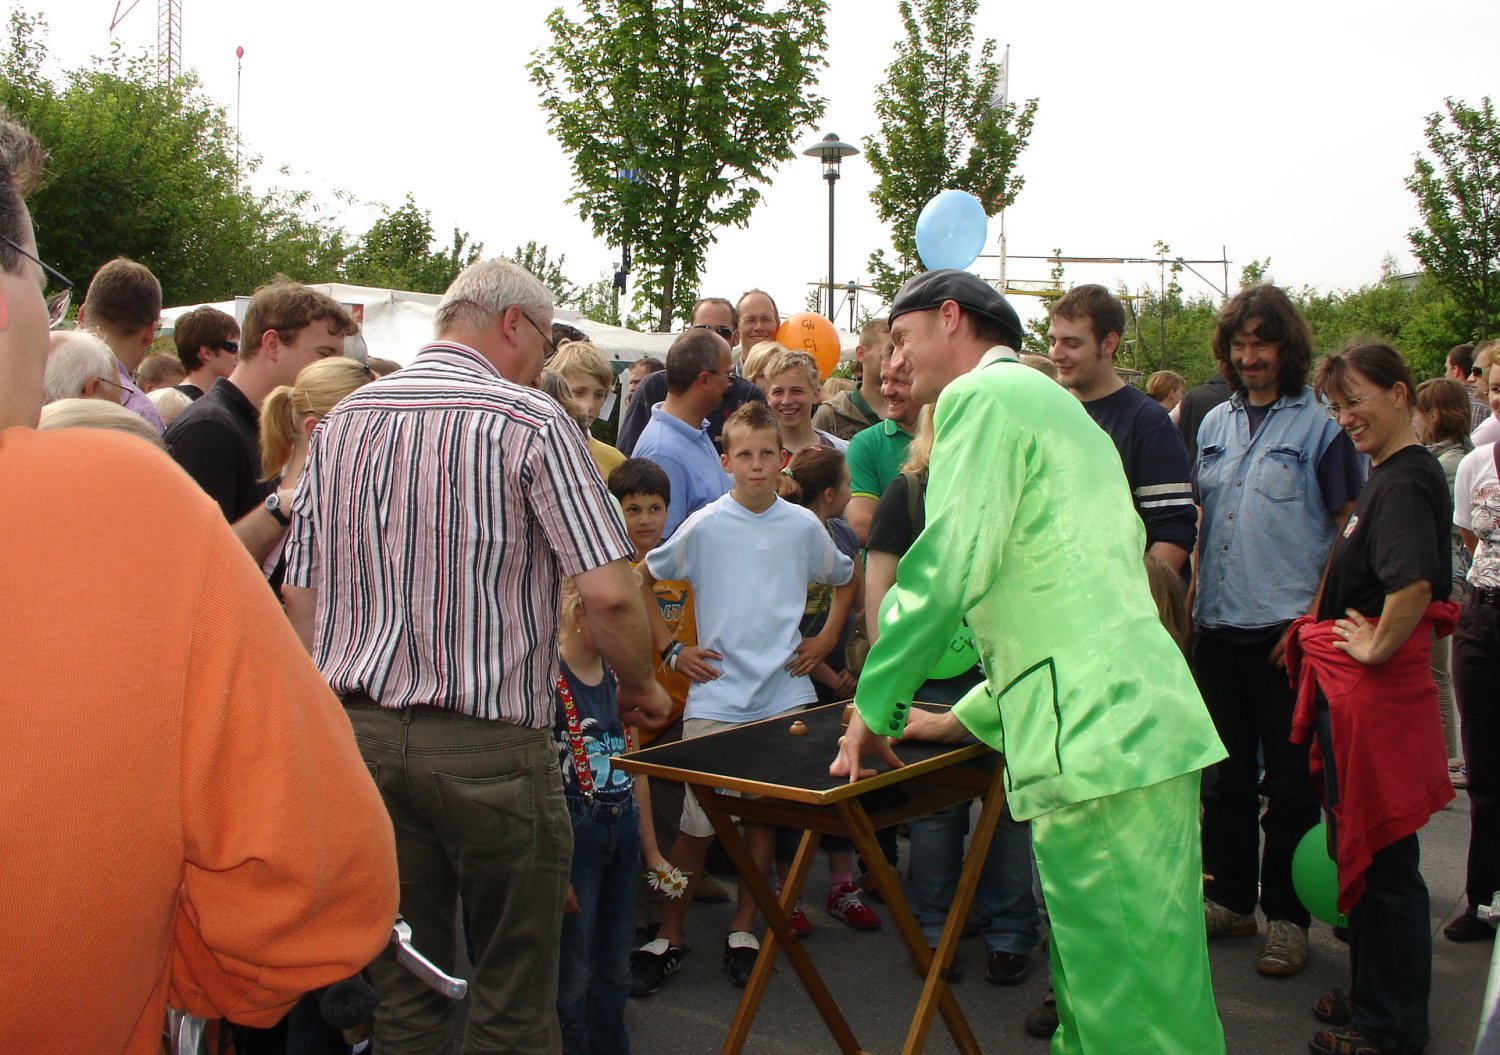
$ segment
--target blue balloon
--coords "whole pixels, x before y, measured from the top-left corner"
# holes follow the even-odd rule
[[[974,196],[959,190],[945,190],[928,201],[919,215],[915,231],[917,249],[923,264],[930,270],[967,268],[979,257],[987,239],[987,217],[981,203]]]

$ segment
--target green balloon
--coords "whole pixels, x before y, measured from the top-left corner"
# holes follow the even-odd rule
[[[1347,918],[1338,911],[1337,904],[1339,888],[1337,866],[1328,853],[1325,823],[1320,822],[1305,834],[1295,851],[1292,863],[1292,875],[1294,888],[1300,900],[1314,917],[1332,926],[1347,927]]]
[[[979,660],[971,629],[964,620],[958,627],[948,645],[927,675],[928,679],[945,679],[960,675],[971,669]],[[888,591],[882,601],[878,613],[880,632],[884,634],[890,609],[894,603],[894,591]]]

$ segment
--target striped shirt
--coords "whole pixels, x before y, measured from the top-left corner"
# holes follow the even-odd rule
[[[632,553],[628,537],[575,423],[545,394],[507,382],[474,349],[440,341],[422,348],[411,365],[348,396],[319,424],[293,504],[285,583],[318,590],[313,657],[328,683],[339,694],[362,692],[386,707],[431,705],[538,729],[552,726],[552,688],[558,676],[557,639],[560,575],[576,575]]]

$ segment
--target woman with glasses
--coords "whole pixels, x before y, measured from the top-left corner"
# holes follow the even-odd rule
[[[1453,797],[1430,663],[1432,637],[1451,634],[1458,609],[1447,599],[1451,588],[1449,536],[1452,502],[1441,466],[1413,432],[1414,381],[1398,353],[1384,344],[1366,344],[1326,356],[1319,365],[1314,388],[1328,402],[1327,411],[1372,464],[1369,480],[1332,549],[1315,622],[1307,616],[1295,623],[1287,664],[1299,688],[1292,738],[1299,743],[1314,738],[1310,762],[1313,779],[1323,787],[1330,849],[1337,864],[1339,907],[1348,917],[1352,985],[1346,1001],[1333,992],[1314,1005],[1314,1014],[1332,1027],[1313,1034],[1310,1050],[1327,1055],[1412,1055],[1427,1045],[1431,956],[1428,893],[1420,871],[1417,831]]]

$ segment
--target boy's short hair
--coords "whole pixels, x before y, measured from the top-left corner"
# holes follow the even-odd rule
[[[1062,318],[1072,322],[1088,319],[1096,341],[1102,343],[1111,332],[1124,337],[1126,322],[1123,303],[1105,287],[1097,284],[1087,284],[1074,287],[1048,307],[1048,318]]]
[[[149,384],[156,387],[174,385],[181,382],[186,376],[186,370],[178,357],[169,353],[154,353],[144,358],[137,369],[135,377],[137,385],[144,387]]]
[[[547,366],[561,374],[581,373],[598,380],[607,390],[613,387],[614,373],[602,352],[594,345],[586,341],[570,341],[561,345]]]
[[[629,458],[615,467],[607,481],[607,489],[622,504],[629,496],[640,495],[661,498],[664,504],[670,505],[671,493],[670,479],[665,471],[652,460],[644,458]]]
[[[87,324],[108,327],[119,332],[134,333],[157,324],[162,309],[162,292],[158,280],[146,266],[122,257],[109,261],[98,270],[90,282],[84,301]]]
[[[740,369],[743,377],[750,379],[766,374],[765,367],[771,359],[788,351],[786,347],[774,341],[763,341],[757,344],[742,356]]]
[[[775,435],[779,445],[781,438],[781,430],[776,417],[767,405],[757,400],[751,400],[741,405],[726,420],[721,431],[721,442],[723,451],[727,454],[731,451],[736,436],[753,431],[770,431]]]
[[[238,358],[242,363],[257,356],[266,331],[276,330],[284,342],[295,340],[295,335],[313,322],[323,322],[330,335],[352,336],[360,330],[350,313],[340,304],[327,295],[303,285],[282,278],[257,289],[246,311]]]
[[[181,316],[177,319],[173,332],[173,340],[184,369],[191,373],[203,367],[203,349],[238,340],[241,330],[233,316],[210,306],[203,306]]]
[[[784,350],[769,358],[761,372],[767,381],[783,373],[795,370],[801,370],[805,372],[812,388],[816,391],[820,384],[816,360],[809,353],[793,350]]]

